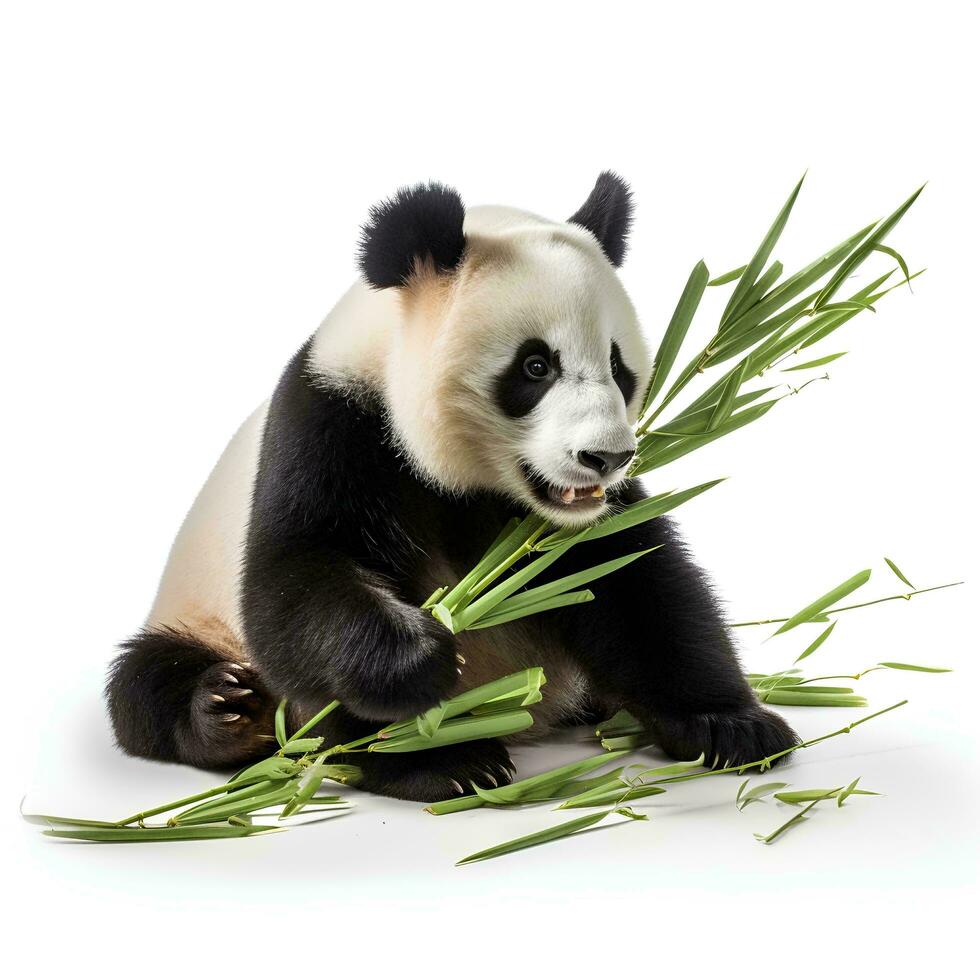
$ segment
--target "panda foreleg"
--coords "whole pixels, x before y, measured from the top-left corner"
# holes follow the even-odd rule
[[[398,596],[391,581],[341,553],[329,549],[275,550],[253,545],[245,573],[242,608],[247,645],[262,672],[279,693],[304,712],[313,713],[335,698],[360,719],[385,722],[402,719],[427,709],[450,694],[459,677],[454,636],[430,616]]]
[[[690,560],[667,518],[584,544],[574,560],[584,568],[645,547],[658,549],[595,584],[595,601],[566,609],[555,620],[564,642],[586,672],[593,690],[610,708],[625,707],[653,730],[666,753],[678,759],[693,759],[704,753],[706,764],[713,767],[749,763],[795,745],[800,740],[779,715],[762,706],[744,676],[718,604],[702,571]],[[556,566],[555,575],[568,573]]]

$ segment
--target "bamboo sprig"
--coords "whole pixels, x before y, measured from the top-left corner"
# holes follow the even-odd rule
[[[911,600],[914,596],[963,585],[964,581],[958,581],[921,589],[914,589],[908,592],[891,595],[864,602],[851,605],[829,608],[823,611],[822,616],[827,616],[897,600]],[[785,624],[791,617],[769,618],[727,624],[732,628],[767,625]],[[813,618],[810,622],[820,622],[819,618]]]
[[[743,392],[744,384],[823,339],[861,312],[875,312],[875,303],[895,287],[884,287],[892,272],[877,278],[844,300],[830,301],[842,284],[875,250],[896,260],[907,284],[920,273],[911,274],[902,255],[881,243],[915,201],[921,188],[884,220],[872,222],[781,282],[783,264],[769,261],[792,212],[803,183],[802,177],[781,209],[748,264],[712,280],[703,259],[694,265],[658,347],[636,426],[638,445],[630,475],[636,477],[668,464],[764,417],[783,397],[801,392],[814,378],[784,395],[758,402],[772,387]],[[617,570],[613,563],[585,570],[578,581],[569,575],[560,589],[526,589],[527,585],[574,545],[655,518],[714,485],[717,481],[678,495],[664,494],[634,504],[582,531],[550,530],[545,519],[532,515],[507,525],[477,565],[454,586],[437,589],[424,605],[449,631],[484,628],[552,609],[592,601],[594,593],[578,587]],[[701,351],[669,382],[706,289],[735,281],[735,285],[717,328]],[[709,369],[739,356],[738,363],[671,420],[655,427],[653,423],[694,379]],[[783,370],[800,370],[824,365],[842,355],[834,354]],[[829,275],[826,285],[810,290]]]

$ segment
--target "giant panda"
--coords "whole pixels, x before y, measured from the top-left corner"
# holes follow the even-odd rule
[[[748,763],[798,743],[786,721],[760,704],[745,680],[710,586],[666,517],[578,546],[550,569],[553,578],[642,548],[665,547],[598,582],[594,602],[454,636],[419,605],[438,587],[454,582],[471,567],[510,517],[533,510],[557,526],[582,526],[646,494],[627,474],[636,444],[633,430],[652,363],[633,307],[615,270],[624,260],[632,215],[631,191],[621,178],[606,171],[570,220],[557,222],[505,206],[465,209],[457,192],[436,182],[408,187],[371,209],[358,255],[362,274],[286,367],[271,397],[241,427],[217,463],[178,533],[145,627],[123,645],[108,674],[107,702],[118,743],[127,753],[210,768],[229,768],[270,753],[275,705],[285,697],[297,721],[337,698],[342,704],[318,730],[333,745],[421,712],[449,695],[525,666],[543,665],[549,682],[528,734],[538,738],[559,726],[625,707],[647,725],[669,756],[717,765]],[[398,798],[429,801],[508,782],[514,772],[506,743],[495,738],[408,754],[357,755],[364,789]]]

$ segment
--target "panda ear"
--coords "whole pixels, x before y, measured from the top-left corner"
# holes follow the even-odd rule
[[[594,187],[584,204],[568,220],[585,228],[593,233],[610,262],[617,267],[623,263],[627,247],[627,238],[632,224],[633,206],[631,191],[627,183],[619,176],[611,171],[605,171],[599,175]]]
[[[359,250],[359,262],[364,277],[371,286],[379,289],[406,285],[420,263],[431,261],[439,271],[452,271],[461,260],[465,246],[463,231],[464,207],[458,192],[444,185],[432,182],[400,189],[393,197],[374,206],[362,231]]]

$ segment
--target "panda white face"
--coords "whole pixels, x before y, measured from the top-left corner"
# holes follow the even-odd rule
[[[542,224],[517,227],[505,235],[467,232],[468,254],[452,286],[441,285],[437,276],[420,283],[403,299],[406,318],[389,361],[388,394],[394,426],[414,462],[432,481],[452,490],[497,489],[558,524],[577,525],[599,518],[606,508],[605,489],[624,479],[637,444],[633,429],[650,363],[632,305],[613,269],[591,236],[572,226]]]
[[[376,207],[364,232],[361,261],[366,280],[379,292],[350,301],[357,315],[347,316],[344,336],[332,329],[315,356],[334,373],[357,351],[357,362],[346,373],[376,379],[383,391],[393,434],[419,474],[448,492],[494,489],[557,524],[578,526],[600,517],[606,509],[605,490],[624,479],[636,447],[634,426],[651,364],[634,309],[613,267],[622,261],[631,213],[629,190],[618,176],[603,173],[585,203],[568,222],[554,222],[508,208],[477,208],[465,212],[457,193],[439,185],[419,185]]]
[[[483,438],[495,485],[554,522],[577,525],[599,517],[606,507],[605,490],[625,477],[636,447],[634,428],[641,393],[638,380],[649,374],[649,360],[632,307],[618,279],[599,249],[577,232],[549,229],[523,233],[483,276],[462,287],[455,327],[481,350],[470,387],[478,392],[492,425]]]

